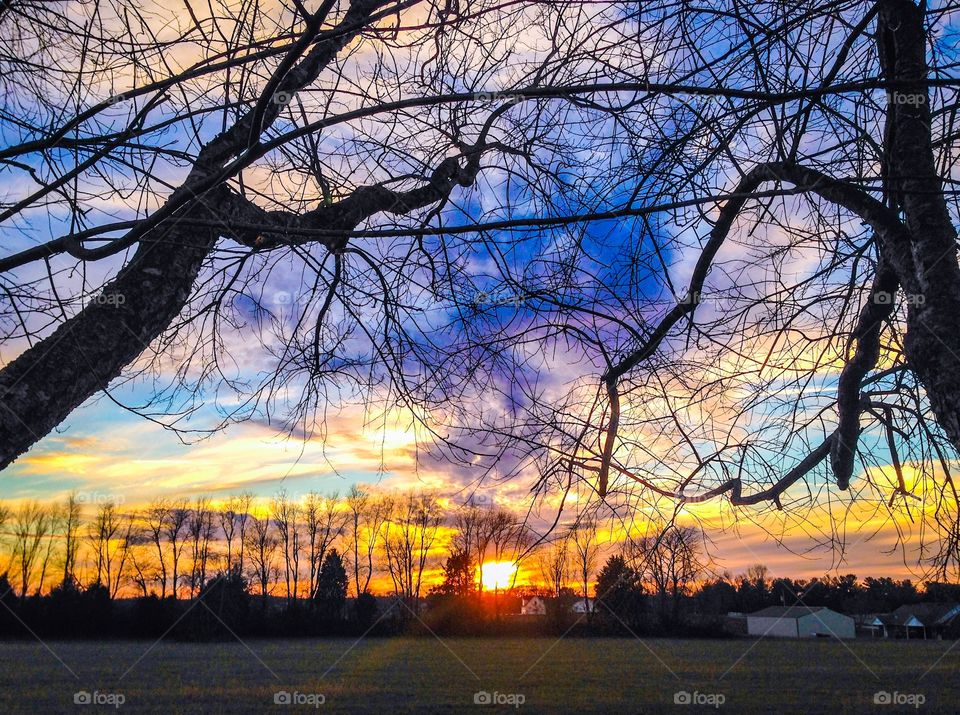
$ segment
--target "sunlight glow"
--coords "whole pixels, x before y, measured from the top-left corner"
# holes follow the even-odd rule
[[[518,568],[516,563],[511,561],[500,561],[498,562],[490,562],[484,563],[482,567],[481,580],[482,588],[487,591],[509,589],[513,584],[516,573]]]

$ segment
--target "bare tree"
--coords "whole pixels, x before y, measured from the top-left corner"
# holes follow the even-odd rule
[[[80,504],[75,493],[71,493],[67,498],[62,510],[64,546],[62,584],[76,583],[76,562],[80,544],[79,534],[81,523],[81,511]]]
[[[166,530],[170,517],[171,507],[167,500],[158,497],[147,507],[144,516],[144,522],[147,535],[155,550],[157,562],[157,572],[154,579],[159,582],[161,599],[166,598],[168,578],[167,562],[163,543],[166,536]]]
[[[526,531],[525,526],[515,514],[505,509],[481,510],[474,524],[478,572],[478,581],[482,586],[484,562],[488,560],[518,562],[525,542]]]
[[[360,574],[361,562],[360,555],[363,527],[370,500],[370,496],[366,490],[359,485],[353,484],[346,497],[346,502],[349,514],[349,535],[351,550],[351,562],[353,573],[354,592],[357,597],[362,593],[360,584],[361,580]]]
[[[311,491],[304,501],[304,519],[306,524],[308,543],[309,583],[308,591],[310,602],[314,602],[319,584],[319,575],[323,560],[328,550],[341,535],[348,519],[347,513],[339,508],[339,495],[323,496]]]
[[[152,547],[153,539],[151,531],[145,528],[137,528],[131,537],[130,550],[130,567],[132,571],[131,579],[140,597],[147,598],[150,593],[151,586],[159,580],[159,570],[154,566],[151,554],[145,552],[144,548],[133,548],[136,547]]]
[[[567,534],[537,551],[537,563],[542,581],[553,597],[560,597],[562,593],[569,583],[571,574],[570,552]]]
[[[246,530],[253,502],[253,495],[249,492],[244,492],[235,498],[233,509],[237,513],[238,531],[238,569],[242,574],[244,571],[244,551],[246,540]]]
[[[375,571],[375,557],[380,540],[380,535],[393,510],[393,500],[387,495],[373,495],[362,485],[353,485],[346,498],[348,513],[348,533],[352,554],[355,595],[367,593]]]
[[[676,621],[679,616],[679,610],[683,597],[688,596],[694,583],[704,570],[699,541],[701,534],[694,527],[670,525],[655,535],[646,536],[630,546],[634,552],[632,560],[644,580],[653,586],[659,603],[662,617]]]
[[[482,569],[482,554],[478,541],[483,522],[485,512],[474,504],[467,504],[457,511],[453,516],[455,530],[450,549],[451,553],[458,553],[463,554],[471,568]]]
[[[423,574],[443,519],[436,495],[409,493],[396,499],[396,510],[383,530],[383,541],[388,569],[396,594],[405,600],[410,613],[418,614]]]
[[[132,519],[121,514],[112,500],[98,504],[94,519],[88,526],[88,538],[93,549],[95,564],[95,583],[106,588],[110,597],[114,598],[118,595],[124,579],[133,541],[135,540],[135,527]]]
[[[237,514],[238,501],[237,497],[231,496],[223,507],[216,512],[217,518],[226,546],[226,551],[224,555],[225,563],[225,570],[229,572],[232,568],[233,564],[233,544],[238,524],[238,512]]]
[[[523,543],[523,538],[526,528],[522,521],[514,513],[504,509],[499,509],[488,514],[488,524],[487,531],[489,543],[493,550],[493,559],[498,561],[509,560],[514,560]]]
[[[186,531],[192,513],[187,500],[181,500],[172,504],[167,511],[165,522],[163,526],[163,534],[168,545],[171,562],[171,594],[175,600],[178,595],[178,589],[180,581],[179,572],[180,561],[184,548],[187,543],[187,535]]]
[[[331,363],[325,355],[347,346],[328,321],[337,319],[331,306],[338,293],[348,302],[347,314],[361,306],[363,285],[355,285],[350,263],[374,279],[381,269],[345,244],[350,233],[372,219],[413,214],[414,226],[425,211],[442,206],[455,187],[472,185],[484,146],[472,147],[448,136],[441,146],[428,141],[415,169],[406,157],[379,177],[380,158],[363,171],[366,139],[357,140],[359,167],[334,166],[341,149],[331,151],[317,137],[321,127],[346,123],[358,97],[336,92],[345,63],[364,73],[364,63],[350,62],[358,44],[376,44],[385,28],[407,10],[432,16],[425,30],[404,31],[388,44],[413,57],[439,37],[435,28],[454,23],[444,6],[413,0],[353,0],[347,3],[324,2],[315,14],[297,0],[241,13],[218,13],[211,5],[207,31],[200,25],[187,26],[171,47],[165,37],[169,17],[150,23],[134,3],[118,2],[104,12],[79,7],[77,15],[44,3],[23,3],[23,12],[4,21],[46,28],[43,56],[33,57],[45,71],[30,76],[29,65],[17,61],[5,79],[28,92],[36,79],[30,112],[57,114],[50,127],[29,113],[13,124],[39,136],[9,146],[0,155],[11,168],[56,146],[81,152],[70,168],[46,165],[41,171],[57,173],[3,204],[0,221],[17,217],[32,203],[52,208],[59,201],[72,217],[56,239],[4,256],[0,270],[11,271],[56,257],[114,268],[89,299],[85,287],[71,299],[58,301],[60,330],[18,324],[12,334],[47,333],[0,371],[1,400],[17,417],[0,416],[0,466],[6,466],[37,439],[26,434],[46,434],[88,397],[105,388],[149,346],[185,340],[202,312],[210,315],[217,331],[228,331],[231,294],[242,286],[234,278],[263,261],[301,255],[316,275],[310,309],[315,327],[291,338],[291,345],[310,339],[281,361],[281,372],[303,360],[303,375],[316,381],[309,395],[337,373],[364,371],[355,356]],[[150,206],[129,202],[136,218],[121,223],[122,238],[107,238],[119,227],[87,215],[93,179],[133,170],[136,191]],[[274,157],[289,156],[302,191],[291,210],[279,210],[278,195],[259,204],[260,188],[248,188],[240,173],[249,166],[268,166]],[[161,56],[175,47],[197,47],[202,48],[194,66],[174,72]],[[355,120],[391,112],[373,88]],[[76,67],[95,55],[98,66],[111,67],[94,87]],[[22,57],[22,32],[0,36],[4,57]],[[193,94],[212,80],[221,87],[223,102],[208,105]],[[126,47],[111,40],[113,35],[133,32],[131,15],[144,42]],[[107,177],[96,198],[125,197],[127,191]],[[182,129],[186,144],[172,149],[165,140],[172,126]],[[305,90],[313,85],[342,99],[314,102]],[[62,92],[86,105],[64,118]],[[111,93],[115,82],[128,86],[120,101],[113,94],[98,101],[87,96]],[[447,132],[426,116],[420,131],[430,128],[437,139]],[[94,131],[88,140],[62,142],[64,136]],[[160,180],[158,161],[180,176]],[[395,76],[382,88],[403,86]],[[208,276],[220,285],[204,289]],[[300,251],[317,252],[319,263]],[[216,339],[215,356],[226,344]]]
[[[196,501],[188,519],[186,527],[190,539],[192,560],[189,578],[190,597],[198,595],[206,580],[208,561],[210,557],[210,546],[214,533],[215,528],[209,499],[200,496]]]
[[[263,604],[265,604],[271,583],[277,574],[278,569],[275,563],[279,542],[271,526],[272,522],[269,517],[259,518],[251,513],[248,517],[248,527],[246,531],[247,545],[246,550],[251,567],[251,572],[254,582],[258,584]]]
[[[14,512],[12,521],[14,541],[13,550],[13,560],[16,566],[20,582],[20,594],[21,600],[26,597],[31,584],[37,559],[41,552],[44,541],[48,535],[50,524],[50,517],[49,510],[38,502],[32,501],[22,503],[18,509]]]
[[[201,401],[203,386],[215,381],[231,422],[283,413],[290,432],[308,436],[326,429],[322,407],[354,397],[413,413],[442,457],[507,477],[535,472],[539,493],[568,491],[577,479],[606,501],[631,505],[723,498],[736,508],[770,504],[787,509],[837,496],[875,500],[895,521],[908,518],[914,495],[925,500],[923,536],[939,542],[926,564],[942,576],[960,569],[960,502],[953,476],[960,435],[960,266],[956,253],[959,81],[950,32],[957,2],[707,3],[657,0],[626,9],[618,3],[480,2],[470,5],[412,0],[325,2],[313,13],[297,0],[190,18],[138,12],[139,0],[105,4],[22,3],[4,15],[0,43],[5,89],[18,100],[1,119],[11,141],[0,152],[7,194],[0,202],[0,223],[12,236],[0,259],[2,340],[10,355],[0,375],[0,466],[5,467],[98,391],[139,375],[168,374],[140,411]],[[190,67],[172,69],[165,58],[190,50]],[[232,378],[239,345],[250,377]],[[354,548],[354,583],[360,588],[361,549]],[[558,360],[577,374],[558,379]]]
[[[592,611],[589,607],[589,588],[598,564],[599,549],[598,534],[598,524],[594,516],[582,516],[570,529],[569,541],[571,545],[573,566],[580,588],[588,619],[592,618]]]
[[[65,523],[61,509],[55,504],[47,507],[48,519],[46,542],[40,557],[40,568],[37,586],[37,593],[43,593],[44,586],[54,551],[56,545],[60,536],[60,531]]]
[[[272,502],[272,515],[279,537],[284,568],[285,592],[288,604],[295,602],[298,596],[298,587],[300,567],[300,559],[303,549],[300,519],[301,515],[300,505],[295,501],[290,500],[285,490],[281,490],[274,498]]]

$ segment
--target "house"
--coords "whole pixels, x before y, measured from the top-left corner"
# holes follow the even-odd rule
[[[540,596],[531,596],[533,597],[523,599],[521,606],[521,615],[533,615],[537,616],[542,615],[546,615],[546,601]]]
[[[595,613],[595,599],[589,598],[578,598],[571,607],[571,612],[577,614]]]
[[[824,607],[801,606],[772,606],[746,615],[748,635],[789,638],[831,637],[842,638],[855,638],[855,623],[853,618]]]
[[[876,614],[869,624],[878,636],[909,639],[914,638],[924,639],[940,637],[955,624],[960,624],[960,604],[950,603],[920,603],[901,606],[890,614]]]
[[[853,614],[857,635],[867,637],[883,637],[883,624],[880,618],[887,614],[873,613],[864,613],[862,614]]]

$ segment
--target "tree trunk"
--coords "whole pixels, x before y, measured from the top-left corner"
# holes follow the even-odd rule
[[[931,138],[931,113],[928,90],[923,84],[928,76],[926,57],[927,46],[923,12],[909,0],[881,0],[877,38],[882,70],[886,78],[906,83],[891,90],[885,144],[889,186],[894,195],[894,203],[902,208],[903,218],[911,237],[912,266],[894,265],[901,283],[908,292],[908,315],[905,349],[908,362],[924,386],[937,420],[953,444],[960,449],[960,268],[957,261],[956,232],[951,222],[944,196],[942,182],[937,172]]]
[[[178,225],[175,218],[155,229],[147,240],[141,242],[134,256],[100,295],[90,299],[77,315],[64,323],[51,335],[24,352],[0,372],[0,469],[4,468],[37,441],[53,429],[90,396],[104,389],[168,327],[189,299],[200,268],[217,237],[214,230]],[[208,218],[203,202],[187,207],[189,216]]]

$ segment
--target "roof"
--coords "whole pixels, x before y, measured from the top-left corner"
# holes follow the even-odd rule
[[[918,603],[899,607],[891,614],[893,623],[898,625],[906,622],[911,615],[926,626],[942,625],[950,622],[960,614],[960,604],[952,603]]]
[[[924,624],[909,611],[901,613],[878,614],[876,620],[886,626],[903,626],[922,627]]]
[[[798,619],[822,611],[831,610],[824,607],[810,607],[809,606],[771,606],[755,612],[746,615],[749,617],[758,617],[788,619]]]

